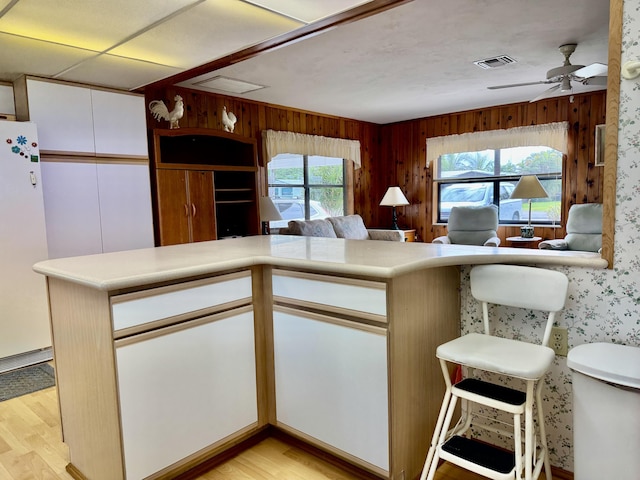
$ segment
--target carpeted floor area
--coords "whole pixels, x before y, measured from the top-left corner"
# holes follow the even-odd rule
[[[3,401],[54,386],[55,380],[54,370],[48,363],[43,363],[0,374],[0,401]]]

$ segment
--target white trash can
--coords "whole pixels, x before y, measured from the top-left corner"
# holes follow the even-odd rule
[[[574,480],[636,480],[640,479],[640,348],[607,343],[594,343],[577,346],[569,351],[566,364],[572,369],[573,396]]]

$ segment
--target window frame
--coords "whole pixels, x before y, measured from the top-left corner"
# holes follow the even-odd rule
[[[350,180],[351,174],[347,164],[347,159],[342,158],[342,184],[318,184],[309,182],[309,158],[314,156],[325,157],[324,155],[320,155],[294,154],[302,157],[303,163],[302,167],[303,173],[303,181],[299,184],[286,184],[287,188],[303,188],[304,212],[304,221],[310,220],[311,214],[311,189],[334,188],[342,188],[342,196],[343,214],[347,216],[349,209],[349,189],[352,182]],[[282,187],[282,184],[273,184],[269,182],[269,171],[270,161],[267,165],[267,194],[273,200],[280,200],[281,197],[271,196],[270,189]],[[328,158],[338,158],[340,157],[326,157]]]
[[[504,175],[500,175],[500,151],[511,147],[487,148],[479,151],[493,150],[494,174],[480,177],[449,177],[443,178],[440,167],[441,155],[437,159],[437,165],[432,183],[434,203],[433,216],[433,224],[446,225],[449,219],[443,217],[441,209],[442,188],[447,185],[462,184],[480,184],[491,183],[493,190],[493,199],[492,203],[500,209],[500,184],[506,182],[517,183],[523,175],[536,175],[541,182],[552,180],[560,180],[564,186],[565,153],[552,147],[541,144],[540,148],[548,148],[560,153],[562,159],[559,172],[545,173],[528,173]],[[528,223],[528,218],[522,217],[518,220],[501,219],[499,215],[499,225],[510,226],[520,226]],[[536,219],[535,225],[543,226],[553,226],[558,224],[562,219],[541,221]],[[563,188],[561,190],[560,205],[564,203]],[[454,152],[458,153],[476,153],[474,152]]]

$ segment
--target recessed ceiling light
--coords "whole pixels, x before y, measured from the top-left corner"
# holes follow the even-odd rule
[[[194,83],[194,85],[234,94],[242,94],[258,90],[267,87],[265,86],[221,76],[216,76],[211,78]]]

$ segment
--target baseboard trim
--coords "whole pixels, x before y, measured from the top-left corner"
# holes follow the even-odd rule
[[[27,352],[7,357],[0,358],[0,373],[2,373],[13,370],[41,363],[49,361],[53,359],[53,352],[51,346],[43,349]]]

